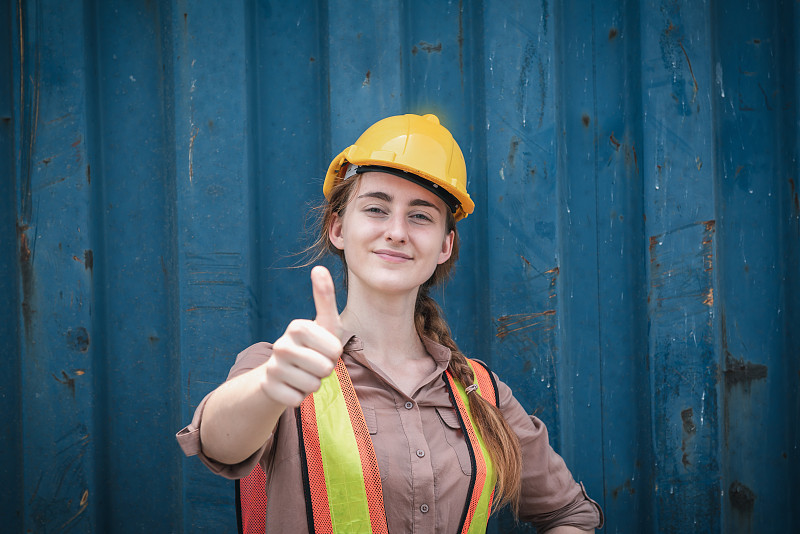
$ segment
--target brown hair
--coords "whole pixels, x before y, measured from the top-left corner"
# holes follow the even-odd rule
[[[509,503],[515,515],[518,511],[520,491],[521,454],[519,442],[516,435],[505,420],[499,409],[479,395],[470,395],[470,407],[472,416],[483,439],[497,474],[497,484],[495,489],[493,511]],[[450,328],[442,316],[441,308],[429,294],[430,288],[447,279],[458,257],[459,239],[453,214],[448,212],[445,232],[454,231],[454,239],[451,256],[448,260],[437,266],[432,276],[419,288],[415,308],[415,326],[418,334],[451,349],[451,358],[448,369],[451,373],[465,388],[473,384],[474,377],[465,357],[452,338]],[[318,232],[315,242],[309,249],[313,256],[308,264],[314,263],[327,253],[333,253],[340,257],[344,265],[344,282],[347,287],[347,267],[343,251],[335,247],[329,240],[328,233],[334,214],[342,216],[353,193],[358,187],[358,176],[336,184],[330,195],[329,201],[319,207]]]

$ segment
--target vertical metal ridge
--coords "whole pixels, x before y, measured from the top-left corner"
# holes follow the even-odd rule
[[[800,33],[796,21],[800,20],[800,7],[796,2],[784,1],[779,4],[777,33],[781,41],[777,62],[780,67],[779,82],[782,89],[778,99],[782,117],[780,132],[781,144],[779,152],[782,156],[779,187],[781,203],[781,233],[779,237],[780,255],[784,260],[782,269],[784,324],[785,335],[783,353],[786,387],[792,397],[786,404],[784,426],[787,430],[786,442],[789,478],[793,480],[800,479],[800,388],[796,385],[800,379],[800,360],[800,331],[797,327],[800,322],[800,132],[798,103],[800,99],[800,82],[797,75],[800,58]],[[786,531],[800,530],[800,507],[788,505],[790,510],[786,519]]]
[[[481,210],[471,216],[479,215],[478,221],[471,220],[472,227],[479,225],[479,231],[475,232],[476,239],[473,243],[474,280],[473,284],[476,289],[477,315],[474,320],[476,324],[484,326],[476,331],[474,355],[491,363],[494,359],[491,348],[493,337],[489,328],[493,323],[488,288],[482,281],[491,280],[491,264],[489,246],[489,205],[488,201],[489,173],[487,153],[487,108],[485,70],[484,0],[477,0],[468,3],[465,9],[462,1],[459,2],[459,9],[462,14],[462,28],[468,28],[471,39],[461,39],[471,58],[469,71],[471,76],[462,86],[467,88],[467,106],[471,112],[469,124],[471,129],[472,174],[470,184],[474,200],[482,205]]]
[[[98,9],[96,0],[84,0],[84,44],[86,76],[86,100],[87,138],[85,144],[88,153],[87,174],[87,184],[91,189],[88,208],[91,240],[92,266],[91,292],[92,382],[94,405],[92,437],[95,444],[95,463],[94,484],[91,493],[91,511],[94,516],[94,528],[100,531],[110,531],[111,505],[108,492],[98,491],[109,478],[109,450],[110,442],[108,430],[109,411],[108,385],[111,381],[107,365],[109,348],[107,343],[106,332],[109,327],[106,302],[106,226],[104,188],[105,175],[103,161],[103,123],[102,104],[103,96],[100,84],[103,75],[98,58]],[[91,170],[94,166],[94,182],[91,181]]]
[[[168,362],[166,368],[169,379],[168,406],[168,419],[175,430],[180,429],[183,423],[181,409],[183,399],[181,373],[182,366],[180,334],[181,314],[178,281],[178,244],[179,230],[177,222],[177,176],[176,129],[173,97],[175,93],[175,73],[176,41],[174,24],[176,4],[172,2],[158,2],[156,8],[157,18],[155,28],[162,53],[159,57],[159,65],[161,72],[159,95],[162,101],[158,107],[164,122],[163,131],[162,163],[164,167],[163,175],[165,179],[162,209],[165,219],[163,256],[161,260],[165,286],[166,338],[164,342]],[[170,526],[178,534],[185,532],[187,521],[183,497],[187,490],[185,482],[184,463],[179,453],[172,456],[173,473],[169,475],[170,505],[167,512],[172,518]]]
[[[317,36],[317,46],[319,50],[322,74],[318,81],[319,92],[324,98],[319,113],[320,134],[318,140],[319,151],[318,158],[318,165],[322,173],[326,171],[331,158],[335,156],[334,151],[345,147],[331,147],[332,136],[331,113],[331,83],[333,78],[332,73],[332,66],[330,60],[330,25],[328,13],[329,0],[321,0],[315,3],[317,20],[316,28]]]
[[[248,66],[247,75],[247,143],[246,147],[248,164],[248,233],[251,251],[250,262],[248,266],[249,274],[248,300],[251,311],[251,340],[263,339],[263,332],[261,310],[264,303],[263,284],[261,273],[265,258],[261,246],[261,233],[258,228],[262,219],[261,208],[262,201],[260,179],[263,171],[261,158],[258,157],[261,140],[258,107],[258,98],[260,82],[259,69],[261,58],[259,54],[258,9],[255,0],[244,0],[246,21],[245,34],[245,62]]]
[[[19,489],[23,487],[23,464],[22,421],[21,387],[22,383],[20,305],[20,258],[17,195],[17,187],[19,175],[17,171],[16,140],[18,105],[15,85],[22,82],[17,76],[14,68],[15,40],[18,32],[17,23],[17,10],[21,7],[13,2],[6,2],[0,14],[0,101],[0,173],[4,178],[0,180],[0,292],[6,304],[0,309],[0,353],[5,355],[5,371],[0,378],[0,413],[5,414],[4,421],[8,429],[0,434],[0,448],[10,458],[0,466],[0,517],[7,518],[7,528],[14,532],[23,532],[24,494]]]
[[[598,158],[599,122],[601,118],[598,112],[597,71],[597,32],[596,1],[592,0],[590,9],[591,13],[591,31],[590,35],[592,64],[592,129],[594,133],[594,147],[593,158],[595,190],[594,204],[595,238],[598,252],[595,257],[596,273],[596,285],[598,292],[596,303],[597,317],[597,355],[599,375],[600,431],[600,456],[602,468],[603,504],[605,504],[605,497],[608,493],[605,461],[606,453],[605,426],[603,422],[605,414],[604,406],[603,353],[603,331],[604,327],[603,314],[601,310],[601,301],[603,292],[601,288],[601,258],[600,247],[602,242],[600,235],[600,212],[598,204],[600,200],[600,186]]]

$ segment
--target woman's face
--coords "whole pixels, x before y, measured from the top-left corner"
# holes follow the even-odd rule
[[[344,252],[347,264],[349,285],[362,284],[374,291],[389,293],[399,293],[417,290],[419,286],[429,279],[438,264],[446,262],[452,252],[454,232],[446,232],[447,207],[439,197],[414,183],[390,174],[378,172],[368,172],[360,176],[360,181],[347,205],[343,215],[334,214],[329,233],[331,243]]]

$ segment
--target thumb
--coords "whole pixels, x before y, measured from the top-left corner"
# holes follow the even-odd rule
[[[341,336],[342,327],[336,302],[335,290],[332,278],[328,270],[323,266],[315,266],[311,272],[311,278],[313,295],[316,311],[316,315],[315,322],[333,334],[338,338]]]

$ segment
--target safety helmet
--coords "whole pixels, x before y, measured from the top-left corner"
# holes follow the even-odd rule
[[[323,193],[328,200],[335,185],[355,174],[371,171],[389,172],[413,181],[438,195],[450,207],[456,221],[464,218],[474,210],[474,204],[466,190],[466,165],[462,152],[450,132],[440,124],[438,117],[432,114],[423,115],[407,114],[382,119],[366,130],[357,141],[334,158],[328,169],[323,186]]]

